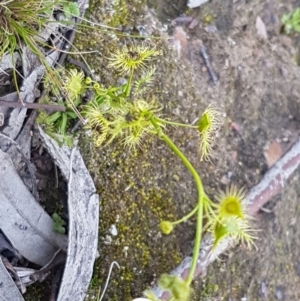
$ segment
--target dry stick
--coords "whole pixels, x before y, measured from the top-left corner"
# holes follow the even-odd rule
[[[22,280],[19,276],[17,272],[15,271],[14,266],[10,263],[6,257],[1,256],[2,261],[7,270],[8,270],[14,279],[19,285],[17,285],[17,286],[23,295],[26,291],[26,288]]]
[[[209,57],[206,51],[206,47],[203,45],[201,45],[200,48],[200,54],[202,57],[211,79],[214,85],[216,85],[218,81],[217,77],[213,70],[210,62]]]
[[[266,173],[258,184],[251,189],[246,198],[247,212],[252,215],[259,211],[259,209],[282,189],[287,180],[300,164],[300,138],[285,154],[285,155],[278,160]],[[234,245],[233,241],[230,239],[224,239],[217,249],[212,254],[211,249],[213,241],[212,236],[206,233],[201,243],[200,252],[194,278],[204,275],[208,266],[220,255]],[[192,260],[192,257],[186,257],[181,263],[171,274],[178,276],[184,279],[186,278],[190,268]],[[169,293],[156,286],[151,289],[157,299],[166,300],[170,297]]]
[[[51,290],[50,294],[49,301],[55,301],[57,300],[58,290],[59,292],[60,283],[62,276],[63,272],[63,268],[62,266],[58,268],[52,281]]]
[[[59,111],[64,112],[66,111],[66,107],[65,106],[57,105],[46,104],[32,103],[26,103],[14,102],[2,100],[0,100],[0,106],[2,106],[14,108],[18,108],[35,109],[41,109],[51,111]]]

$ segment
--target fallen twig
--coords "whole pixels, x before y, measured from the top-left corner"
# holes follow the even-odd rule
[[[214,85],[216,85],[218,81],[217,77],[213,70],[210,62],[209,57],[206,51],[206,47],[203,45],[201,45],[200,48],[200,54],[202,57],[211,79]]]
[[[54,277],[52,281],[51,290],[49,301],[56,301],[59,289],[60,283],[62,277],[63,271],[63,266],[60,266],[57,270]]]
[[[13,102],[2,100],[0,98],[0,106],[2,106],[14,108],[18,108],[35,109],[41,109],[49,111],[60,111],[64,112],[66,111],[66,107],[65,106],[57,105],[46,104],[34,103],[29,103]]]

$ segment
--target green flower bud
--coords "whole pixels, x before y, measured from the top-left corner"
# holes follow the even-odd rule
[[[167,274],[163,274],[159,279],[158,283],[161,288],[169,291],[174,301],[188,301],[191,293],[191,289],[187,282],[177,276]]]
[[[162,221],[161,223],[160,221],[159,227],[162,233],[166,235],[170,234],[172,231],[174,227],[172,223],[169,221]]]
[[[89,77],[87,77],[85,81],[85,82],[87,85],[92,83],[92,79]]]

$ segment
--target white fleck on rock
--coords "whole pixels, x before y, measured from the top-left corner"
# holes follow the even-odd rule
[[[112,224],[109,229],[110,234],[113,236],[117,236],[118,234],[118,232],[116,226],[113,224]]]

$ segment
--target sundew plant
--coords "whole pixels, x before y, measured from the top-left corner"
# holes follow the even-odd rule
[[[249,248],[254,245],[255,237],[249,223],[250,219],[245,210],[245,191],[234,186],[228,187],[225,192],[220,192],[215,201],[211,200],[205,191],[199,174],[188,159],[167,134],[165,129],[169,126],[182,127],[198,132],[199,138],[199,159],[209,161],[211,157],[215,140],[215,135],[221,125],[221,113],[214,105],[209,105],[199,118],[198,122],[194,125],[181,123],[163,118],[162,111],[163,107],[157,99],[147,96],[147,92],[151,87],[155,73],[155,68],[150,64],[160,53],[152,44],[142,44],[138,46],[132,44],[123,46],[110,56],[108,65],[128,79],[124,85],[105,87],[89,78],[76,80],[76,91],[84,91],[91,88],[94,93],[94,97],[87,105],[83,106],[81,113],[84,117],[86,122],[85,126],[90,132],[96,146],[106,146],[115,140],[130,149],[142,147],[147,136],[154,136],[162,140],[181,161],[193,177],[197,190],[197,194],[194,209],[183,217],[176,221],[162,220],[159,225],[161,232],[166,235],[170,234],[177,225],[194,216],[196,217],[196,230],[192,261],[188,276],[185,280],[173,275],[163,274],[159,280],[159,285],[170,293],[170,301],[188,301],[191,295],[191,285],[196,268],[204,225],[202,220],[206,220],[205,228],[213,237],[212,253],[216,250],[225,238],[229,237],[236,242],[241,242]],[[76,77],[76,72],[69,72],[69,81]],[[156,300],[151,294],[144,292],[147,299]],[[137,77],[137,69],[141,75]]]

